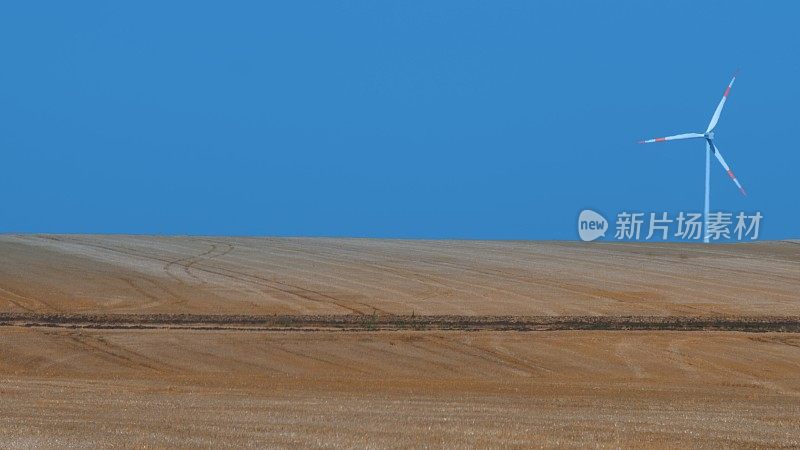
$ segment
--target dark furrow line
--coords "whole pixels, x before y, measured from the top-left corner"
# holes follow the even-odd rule
[[[215,315],[173,314],[75,314],[43,313],[0,313],[0,326],[21,327],[44,327],[90,329],[146,329],[191,330],[301,331],[333,330],[352,331],[393,331],[408,330],[431,331],[558,331],[568,330],[583,331],[607,330],[612,331],[731,331],[754,332],[800,332],[800,316],[466,316],[444,315],[368,315],[358,314],[336,315]]]

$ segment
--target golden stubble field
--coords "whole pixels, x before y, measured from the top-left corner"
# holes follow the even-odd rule
[[[81,328],[7,325],[0,327],[0,447],[127,446],[497,446],[796,446],[800,443],[800,333],[752,333],[721,331],[312,331]],[[513,316],[800,316],[800,245],[788,241],[727,246],[338,239],[168,238],[140,236],[25,236],[0,235],[0,313],[53,314],[326,314]]]

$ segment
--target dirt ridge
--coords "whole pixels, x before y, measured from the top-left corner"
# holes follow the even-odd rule
[[[216,315],[184,314],[74,314],[52,313],[0,313],[0,326],[105,329],[179,329],[210,330],[221,329],[307,331],[319,329],[355,331],[400,330],[445,330],[527,331],[596,330],[719,331],[768,332],[800,332],[800,317],[796,316],[473,316],[451,315],[394,315],[386,314],[364,315]]]

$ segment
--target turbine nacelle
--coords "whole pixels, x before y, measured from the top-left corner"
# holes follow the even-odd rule
[[[704,135],[705,139],[709,140],[713,140],[714,138],[714,132],[712,131],[711,131],[704,133]]]

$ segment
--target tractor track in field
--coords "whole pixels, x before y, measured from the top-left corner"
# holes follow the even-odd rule
[[[86,329],[163,329],[186,330],[302,331],[512,331],[524,332],[547,331],[700,331],[779,332],[800,332],[800,317],[796,316],[491,316],[352,314],[344,315],[207,315],[185,314],[71,314],[49,313],[0,313],[0,326],[11,327],[40,327]]]

